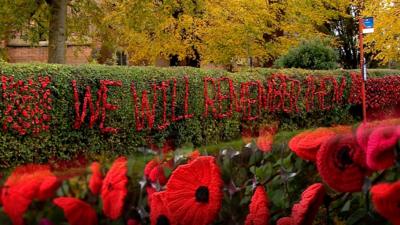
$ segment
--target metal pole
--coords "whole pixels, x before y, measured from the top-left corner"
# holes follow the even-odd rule
[[[366,102],[366,95],[364,75],[364,58],[363,39],[363,19],[361,18],[359,18],[359,39],[360,57],[360,62],[361,76],[362,84],[361,91],[362,99],[363,117],[363,122],[366,123],[367,121]]]

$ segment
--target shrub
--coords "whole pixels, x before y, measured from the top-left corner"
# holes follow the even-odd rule
[[[358,82],[353,82],[349,71],[322,71],[258,69],[252,72],[230,73],[225,71],[188,68],[125,67],[92,65],[78,66],[36,64],[32,65],[18,64],[0,64],[0,75],[3,79],[0,84],[0,165],[4,167],[27,162],[41,162],[56,158],[67,159],[77,155],[90,155],[102,152],[111,152],[117,155],[135,152],[147,147],[167,149],[171,146],[179,146],[186,143],[192,143],[196,146],[213,144],[240,138],[244,129],[255,133],[260,125],[279,122],[279,130],[286,131],[334,124],[349,124],[360,120],[359,93],[355,91],[350,99],[352,90],[358,90]],[[383,86],[374,86],[375,93],[384,96],[386,100],[378,106],[395,105],[396,95],[391,99],[380,91],[388,89],[392,93],[396,93],[397,79],[391,78],[389,82],[372,82]],[[153,87],[158,92],[154,118],[148,117],[153,99]],[[83,120],[82,111],[85,97],[92,97],[93,109],[87,104],[86,116]],[[192,115],[172,122],[172,99],[175,99],[175,116]],[[400,74],[400,71],[371,71],[376,77],[390,74]],[[187,77],[189,85],[187,90],[190,95],[185,105],[185,77]],[[137,95],[137,104],[134,104],[131,87],[133,81]],[[232,93],[236,95],[235,102],[229,99],[230,93],[229,81],[233,82]],[[204,81],[208,77],[207,91],[209,102],[205,104],[205,94]],[[147,111],[142,96],[146,89],[148,98]],[[166,123],[163,112],[171,123],[160,129],[156,128]],[[29,84],[38,88],[38,94],[26,87]],[[94,109],[99,109],[97,117],[93,117]],[[76,97],[74,92],[73,81],[76,80]],[[148,127],[149,118],[153,121],[152,127]],[[169,86],[163,89],[161,85],[169,82]],[[174,79],[176,79],[176,96],[174,92]],[[91,92],[87,92],[87,86],[91,87]],[[144,121],[142,129],[137,128]],[[232,113],[227,113],[232,105]],[[77,120],[77,110],[81,118]],[[221,84],[219,93],[217,84]],[[107,112],[103,120],[103,111]],[[305,76],[313,73],[316,76]],[[137,114],[134,106],[138,106]],[[116,134],[112,128],[117,128]]]
[[[333,48],[328,45],[326,41],[316,40],[302,41],[297,47],[290,49],[288,53],[278,59],[275,63],[276,67],[287,68],[293,68],[314,69],[312,70],[321,69],[337,69],[338,54]]]

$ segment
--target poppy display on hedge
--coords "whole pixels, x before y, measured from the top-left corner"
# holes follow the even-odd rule
[[[70,197],[60,197],[55,199],[54,198],[53,203],[59,207],[64,211],[64,214],[67,219],[69,224],[72,225],[83,225],[81,224],[90,225],[97,225],[98,221],[97,216],[95,211],[90,205],[83,201],[79,199]]]
[[[153,198],[150,205],[151,210],[150,213],[150,219],[151,225],[173,225],[178,224],[178,221],[176,221],[168,206],[165,192],[159,192],[154,194],[153,194],[152,198]]]
[[[321,183],[317,183],[310,186],[302,193],[300,202],[295,204],[292,209],[291,217],[284,217],[278,220],[277,225],[312,225],[315,217],[318,212],[319,208],[322,204],[324,200],[325,192],[325,188]]]
[[[373,186],[370,191],[372,200],[374,207],[377,212],[388,220],[395,225],[400,225],[400,186],[400,181],[393,183],[384,183],[378,184]]]
[[[90,169],[92,174],[90,179],[89,182],[89,190],[93,193],[91,194],[97,195],[99,194],[101,189],[103,180],[103,176],[101,171],[101,167],[100,163],[96,162],[95,162],[91,164]]]
[[[368,171],[365,167],[365,152],[360,148],[352,134],[346,134],[344,135],[338,135],[330,139],[322,144],[320,149],[317,154],[317,165],[318,171],[323,180],[333,189],[340,192],[357,192],[361,190],[363,183]]]
[[[246,218],[245,223],[245,225],[265,225],[270,223],[268,223],[269,217],[269,211],[268,206],[269,202],[267,196],[267,194],[263,186],[257,186],[254,193],[249,206],[249,213]]]
[[[114,220],[121,216],[125,198],[127,194],[127,185],[128,181],[127,172],[127,160],[124,156],[116,159],[108,172],[104,178],[101,190],[101,198],[103,202],[103,211],[106,216],[111,219]]]
[[[332,129],[326,128],[319,128],[312,131],[305,131],[297,135],[291,139],[289,143],[289,147],[292,151],[296,153],[296,155],[305,160],[316,161],[316,156],[319,149],[322,143],[332,137],[336,134]]]
[[[399,130],[397,126],[387,126],[385,127],[379,127],[373,130],[370,135],[368,139],[367,149],[366,156],[366,161],[369,168],[373,170],[383,170],[388,168],[394,165],[395,161],[395,148],[398,141],[400,137]]]
[[[180,165],[172,174],[166,185],[166,198],[168,206],[175,220],[182,224],[192,225],[205,225],[211,223],[217,215],[221,207],[222,195],[222,185],[223,185],[219,168],[215,162],[215,158],[211,156],[201,156],[189,163],[184,165]]]

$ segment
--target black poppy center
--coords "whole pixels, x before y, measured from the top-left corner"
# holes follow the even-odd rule
[[[197,202],[204,203],[208,203],[209,199],[209,192],[208,188],[204,186],[200,186],[196,191],[195,196]]]
[[[340,169],[344,169],[347,166],[353,164],[353,161],[351,155],[351,149],[348,147],[346,146],[344,147],[338,151],[337,156],[337,161],[338,159]]]
[[[161,216],[158,216],[156,223],[156,225],[170,225],[169,219],[164,215],[159,215]]]

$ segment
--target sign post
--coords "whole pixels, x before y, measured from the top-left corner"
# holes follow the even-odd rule
[[[369,17],[365,18],[359,18],[359,38],[360,58],[360,67],[362,79],[362,83],[361,92],[362,98],[363,118],[363,122],[365,123],[367,122],[366,103],[366,94],[365,83],[367,79],[367,73],[366,64],[364,56],[363,39],[363,34],[372,33],[374,32],[374,21],[373,17]]]

